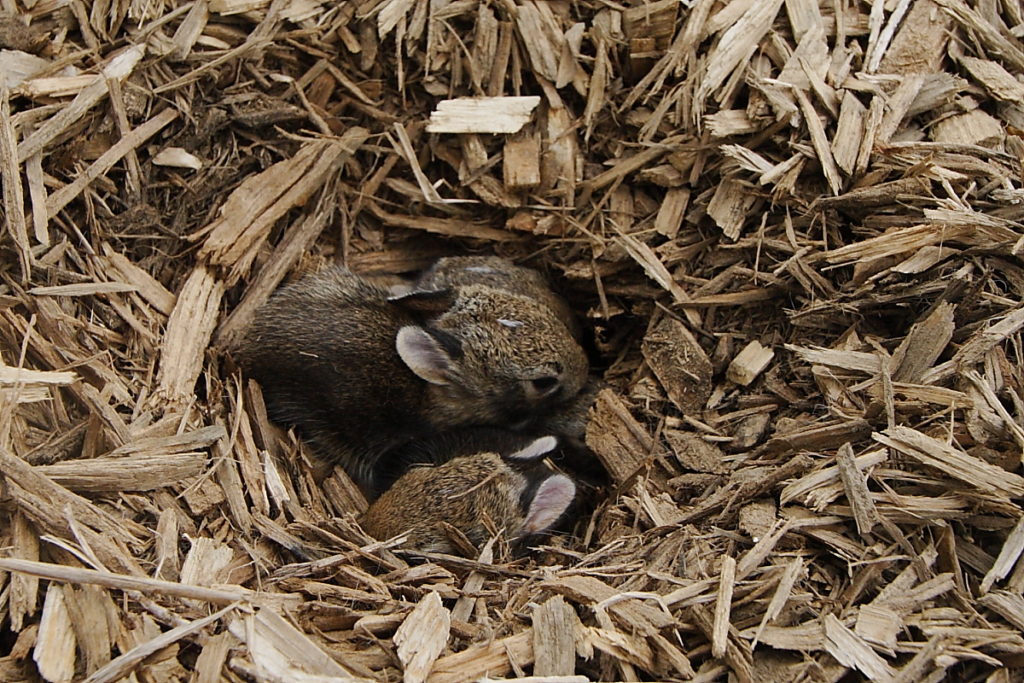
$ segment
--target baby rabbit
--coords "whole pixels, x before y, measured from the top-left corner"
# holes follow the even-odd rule
[[[473,284],[481,284],[530,297],[550,308],[557,317],[564,322],[575,339],[581,340],[582,330],[575,316],[564,299],[553,292],[542,275],[533,269],[517,265],[507,259],[496,256],[457,256],[441,258],[419,276],[412,289],[430,289]],[[567,403],[541,420],[539,433],[549,432],[557,434],[577,447],[581,446],[589,409],[600,388],[600,383],[590,380],[586,386],[571,403]],[[401,286],[394,291],[403,291]]]
[[[543,415],[572,400],[586,382],[588,368],[585,354],[562,323],[548,308],[525,296],[483,285],[473,285],[390,296],[388,290],[369,283],[342,268],[333,267],[283,288],[260,309],[238,347],[238,358],[246,373],[261,383],[272,419],[295,425],[321,456],[339,462],[365,491],[378,490],[379,464],[389,451],[408,442],[461,426],[486,425],[526,428]]]
[[[581,338],[581,329],[566,301],[552,291],[543,276],[533,269],[517,265],[507,259],[496,256],[458,256],[441,258],[419,276],[412,289],[438,289],[473,284],[481,284],[532,298],[548,307],[564,323],[577,340]]]
[[[572,501],[576,490],[572,481],[563,475],[554,474],[540,463],[541,458],[556,446],[556,438],[545,435],[504,456],[488,451],[455,457],[440,464],[415,466],[403,475],[372,504],[361,520],[362,527],[372,536],[381,541],[408,532],[405,547],[428,552],[454,553],[456,547],[444,529],[450,524],[478,547],[499,530],[514,540],[545,530],[557,521]],[[457,436],[454,443],[470,444],[474,437],[470,434],[468,442]]]

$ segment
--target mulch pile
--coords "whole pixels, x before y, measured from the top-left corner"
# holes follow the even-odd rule
[[[1024,342],[1024,187],[1024,11],[1016,1],[608,0],[192,0],[0,0],[0,405],[0,680],[190,681],[463,680],[531,675],[549,680],[841,680],[1015,680],[1024,674],[1024,475]],[[268,422],[259,389],[240,376],[227,350],[279,283],[336,260],[363,274],[412,274],[443,254],[498,253],[545,271],[582,317],[602,389],[585,437],[608,480],[587,487],[575,523],[518,557],[499,539],[469,558],[419,556],[367,537],[354,521],[366,503],[341,471],[318,462],[293,435]]]

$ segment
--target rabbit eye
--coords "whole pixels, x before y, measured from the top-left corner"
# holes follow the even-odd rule
[[[548,391],[558,385],[558,377],[549,376],[531,380],[533,387],[541,392]]]
[[[529,393],[536,398],[543,398],[551,395],[557,391],[560,387],[560,381],[558,377],[554,376],[546,376],[529,380]]]

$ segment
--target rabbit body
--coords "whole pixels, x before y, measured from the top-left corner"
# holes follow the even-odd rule
[[[512,442],[506,443],[505,455],[485,451],[468,455],[460,455],[436,464],[414,465],[391,485],[370,507],[360,523],[371,536],[383,540],[406,533],[405,546],[422,551],[452,553],[456,547],[446,529],[453,527],[477,547],[500,530],[513,540],[542,531],[555,523],[573,500],[576,486],[566,477],[549,471],[538,460],[556,444],[554,437],[546,436],[527,443],[523,448],[509,452]],[[477,438],[471,432],[449,438],[450,453],[471,450]]]

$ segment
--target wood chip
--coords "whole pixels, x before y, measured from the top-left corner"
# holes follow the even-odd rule
[[[730,381],[743,386],[747,386],[768,367],[774,357],[774,351],[770,348],[765,348],[756,340],[752,340],[732,361],[726,371],[726,377]]]
[[[529,121],[533,112],[541,101],[539,96],[524,96],[522,97],[489,97],[442,100],[431,114],[426,130],[431,133],[482,133],[505,134],[518,133]]]
[[[63,587],[52,582],[47,588],[33,656],[41,676],[46,680],[53,683],[60,683],[72,680],[75,670],[76,642],[65,600]]]
[[[575,611],[566,603],[561,595],[556,595],[534,609],[532,616],[533,634],[534,638],[533,647],[535,659],[533,672],[537,676],[546,677],[571,676],[575,670],[575,639],[580,623]]]
[[[451,614],[443,607],[439,594],[433,590],[421,600],[396,631],[394,636],[398,656],[404,666],[403,679],[404,683],[418,683],[426,680],[438,657],[445,648],[448,640],[451,623]]]
[[[674,319],[666,317],[644,337],[643,350],[645,359],[661,383],[669,397],[682,413],[696,412],[703,408],[711,392],[712,365],[696,339],[682,323]]]

